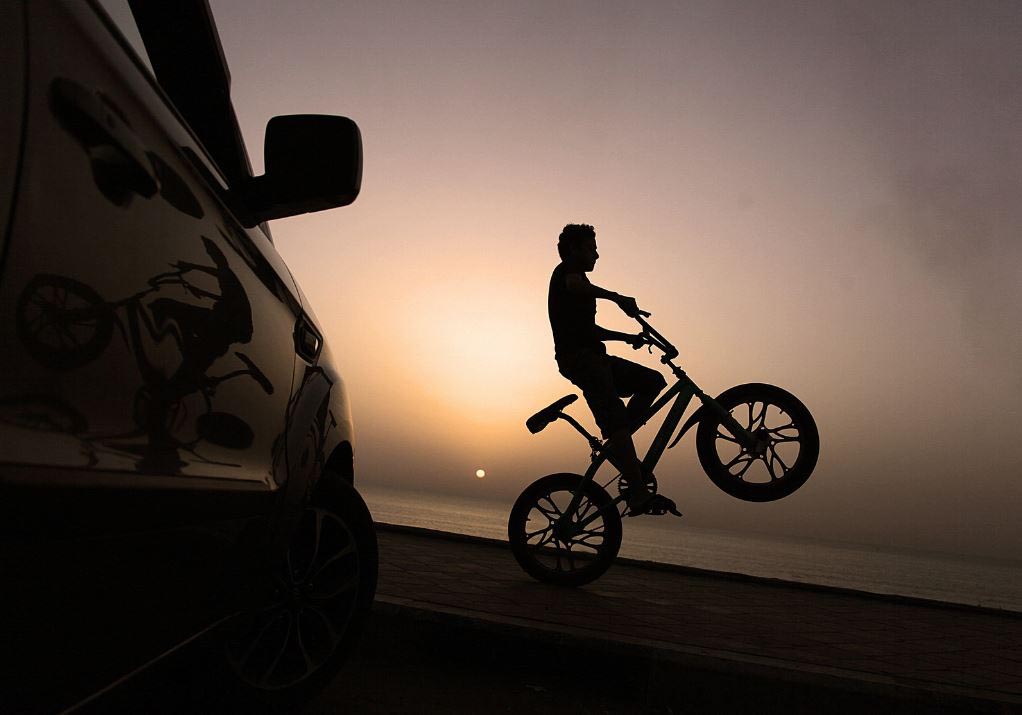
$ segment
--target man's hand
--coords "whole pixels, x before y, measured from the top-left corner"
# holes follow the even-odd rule
[[[640,316],[647,317],[651,314],[641,310],[638,306],[634,298],[626,296],[618,295],[615,301],[625,314],[632,318],[636,318]]]
[[[638,349],[642,347],[647,344],[647,341],[643,334],[638,334],[629,336],[625,342],[630,345],[634,349]]]

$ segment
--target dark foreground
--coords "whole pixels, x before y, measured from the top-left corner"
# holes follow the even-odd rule
[[[461,537],[380,526],[380,583],[374,615],[358,653],[322,695],[309,705],[308,712],[463,713],[492,712],[554,713],[816,712],[1022,712],[1022,618],[1018,615],[673,569],[618,563],[600,580],[582,589],[564,590],[535,583],[519,570],[506,545]],[[140,681],[103,707],[137,712],[180,711],[173,703],[183,684],[170,666]]]

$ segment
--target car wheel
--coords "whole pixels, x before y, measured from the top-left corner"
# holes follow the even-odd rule
[[[375,532],[370,513],[359,493],[342,479],[333,475],[322,486],[315,501],[305,508],[284,557],[271,574],[272,585],[264,604],[246,609],[220,628],[214,649],[234,686],[229,694],[250,709],[270,711],[293,707],[314,695],[332,679],[357,642],[369,613],[376,587],[378,554]]]

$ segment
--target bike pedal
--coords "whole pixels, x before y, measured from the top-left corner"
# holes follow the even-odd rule
[[[676,503],[672,500],[668,498],[658,494],[650,502],[646,507],[646,513],[657,516],[661,516],[670,513],[675,516],[679,517],[683,516],[677,509]]]

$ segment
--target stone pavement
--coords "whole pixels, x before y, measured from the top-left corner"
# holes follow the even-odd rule
[[[445,618],[476,627],[494,637],[507,633],[577,644],[625,659],[640,657],[675,671],[698,668],[832,691],[868,693],[950,709],[1022,713],[1022,615],[904,598],[881,597],[849,591],[619,560],[602,578],[580,589],[564,589],[537,583],[520,570],[505,542],[379,524],[380,570],[377,608],[436,622]]]

